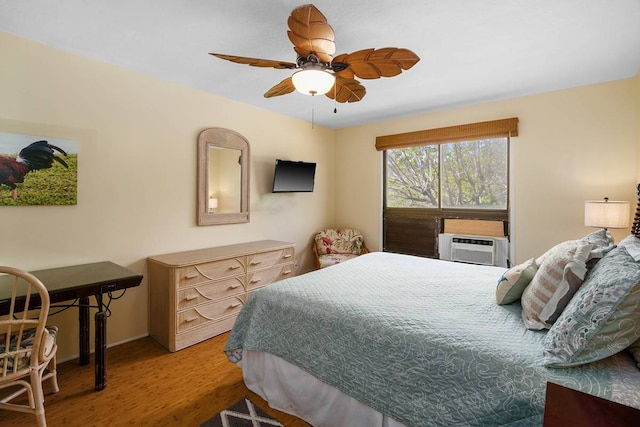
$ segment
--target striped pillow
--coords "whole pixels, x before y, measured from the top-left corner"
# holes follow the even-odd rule
[[[531,282],[524,292],[521,299],[523,320],[527,328],[536,330],[550,328],[582,284],[587,271],[586,262],[590,257],[594,245],[583,240],[573,240],[558,244],[546,253],[543,260]]]
[[[616,247],[612,237],[607,230],[602,229],[591,233],[579,240],[585,243],[592,244],[593,248],[589,257],[589,261],[593,264],[609,252]],[[543,263],[544,259],[551,250],[551,249],[540,256],[536,260],[537,265],[541,265]],[[587,265],[588,268],[593,266]]]

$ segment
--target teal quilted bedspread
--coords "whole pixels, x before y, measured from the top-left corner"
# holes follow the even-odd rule
[[[542,366],[542,347],[545,331],[531,331],[524,328],[518,303],[502,307],[495,303],[495,288],[505,268],[461,264],[389,253],[376,252],[361,256],[351,261],[282,281],[262,289],[251,296],[238,317],[225,348],[230,361],[239,361],[243,349],[270,353],[298,366],[324,382],[408,426],[517,425],[542,425],[546,381],[551,381],[603,397],[640,403],[640,372],[627,355],[621,355],[578,368],[566,369],[549,369]]]

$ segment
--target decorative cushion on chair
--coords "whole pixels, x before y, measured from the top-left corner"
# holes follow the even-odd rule
[[[317,233],[315,237],[316,248],[319,256],[330,254],[348,254],[356,256],[361,255],[364,242],[364,239],[361,233],[355,229],[325,229]]]
[[[357,257],[359,255],[347,254],[328,254],[324,255],[319,255],[320,267],[322,268],[340,263]]]
[[[55,344],[58,329],[57,326],[46,326],[44,332],[44,337],[43,344],[45,349],[44,352],[45,356],[49,355]],[[31,328],[23,331],[22,339],[20,344],[20,348],[24,349],[32,346],[35,335],[36,328]],[[28,352],[18,359],[17,371],[29,366],[31,353]],[[11,336],[9,351],[15,351],[16,349],[18,333],[14,331]],[[13,370],[13,357],[9,356],[7,366],[7,370]],[[6,351],[5,343],[0,343],[0,360]]]

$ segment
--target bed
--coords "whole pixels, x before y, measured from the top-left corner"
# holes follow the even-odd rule
[[[551,382],[640,408],[640,370],[630,353],[624,350],[598,360],[569,367],[549,367],[549,357],[542,357],[550,338],[548,329],[527,329],[523,322],[523,309],[519,299],[502,305],[496,303],[496,287],[512,269],[458,263],[383,252],[373,252],[344,263],[279,282],[252,294],[237,319],[225,348],[228,358],[242,367],[246,385],[277,409],[297,416],[316,426],[424,426],[484,425],[542,426],[546,383]],[[604,268],[596,269],[609,254],[601,251],[589,267],[594,275],[605,276]],[[628,250],[617,248],[621,256],[628,256]],[[640,336],[640,327],[633,326],[633,334]]]

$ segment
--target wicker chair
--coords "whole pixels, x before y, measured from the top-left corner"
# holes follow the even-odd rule
[[[38,426],[46,426],[42,382],[47,379],[51,379],[51,385],[54,392],[58,392],[56,368],[56,355],[57,347],[55,339],[57,327],[45,327],[49,310],[49,294],[41,281],[31,274],[15,268],[0,266],[0,300],[5,300],[9,305],[9,314],[0,318],[0,409],[31,413],[36,416]],[[27,392],[27,402],[13,399]],[[26,295],[26,299],[22,302],[15,297]]]
[[[315,234],[313,248],[317,269],[328,267],[354,258],[370,251],[366,246],[362,234],[357,229],[332,229],[328,228],[321,230]]]

